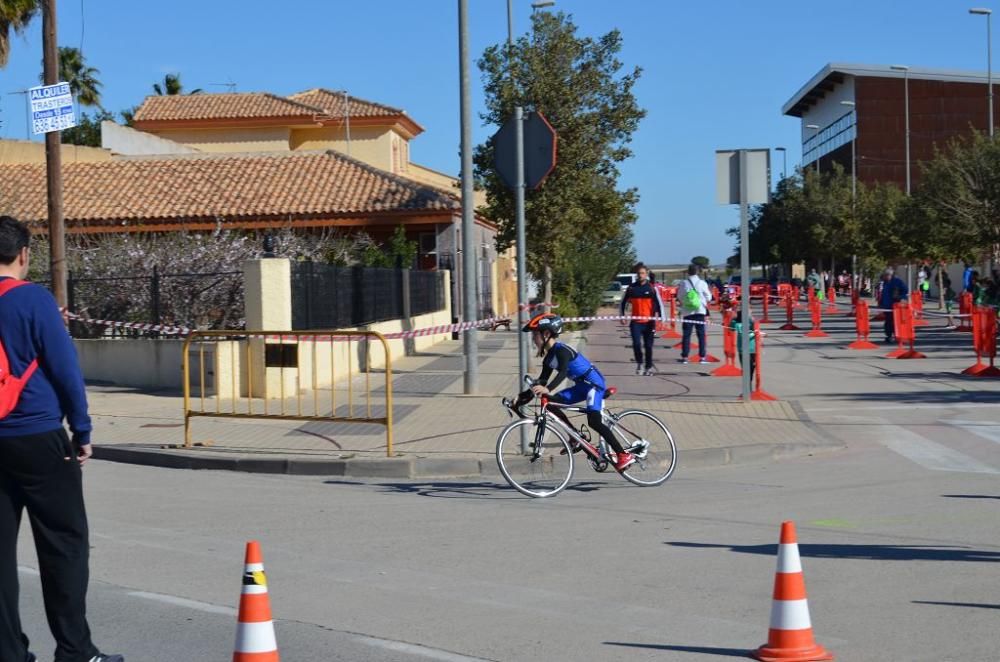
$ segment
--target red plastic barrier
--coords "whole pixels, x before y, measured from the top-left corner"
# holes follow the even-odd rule
[[[836,295],[835,288],[829,287],[827,294],[828,304],[826,310],[827,313],[834,313],[838,312],[838,308],[836,306]]]
[[[911,306],[906,302],[900,302],[893,305],[894,329],[898,344],[897,349],[886,355],[890,358],[907,359],[922,359],[927,357],[914,349],[915,335]],[[908,343],[909,350],[903,348],[904,343]]]
[[[669,301],[670,306],[669,323],[658,322],[657,327],[657,331],[661,333],[660,337],[664,339],[679,339],[681,336],[676,327],[677,312],[676,307],[676,299],[677,287],[662,287],[663,294]]]
[[[764,285],[763,304],[763,314],[760,323],[773,323],[769,318],[769,309],[771,294],[771,290],[770,285]]]
[[[962,371],[962,374],[972,375],[976,375],[987,368],[987,364],[982,362],[983,350],[982,344],[981,321],[980,311],[977,307],[971,314],[971,323],[973,347],[976,357],[976,363],[968,368]]]
[[[792,293],[788,292],[784,297],[786,312],[786,323],[782,326],[778,328],[781,330],[802,330],[794,324],[794,308],[796,304]]]
[[[751,393],[751,400],[762,401],[776,401],[778,398],[762,390],[762,355],[763,337],[760,331],[760,324],[758,321],[754,326],[756,341],[755,353],[756,359],[756,387]]]
[[[963,292],[959,297],[959,310],[960,316],[959,321],[959,325],[956,331],[961,332],[973,332],[971,315],[973,311],[973,298],[971,292]]]
[[[727,311],[723,313],[723,333],[725,364],[718,367],[710,373],[712,376],[721,377],[738,377],[742,375],[742,371],[736,364],[737,346],[737,333],[729,327],[735,315],[732,311]]]
[[[819,299],[813,298],[810,303],[810,308],[812,325],[812,329],[805,334],[805,337],[815,338],[824,337],[828,337],[828,334],[822,330],[822,303]]]
[[[857,340],[848,345],[848,349],[859,350],[879,349],[877,345],[869,341],[870,331],[869,309],[866,301],[856,301],[855,316]]]
[[[860,294],[858,290],[851,288],[851,311],[845,314],[849,315],[856,315],[856,309],[860,300]]]
[[[919,290],[912,292],[911,299],[911,305],[913,316],[913,326],[928,326],[930,322],[923,317],[923,297],[921,292]]]
[[[979,372],[974,376],[981,377],[1000,377],[1000,370],[994,365],[997,352],[997,318],[996,313],[992,308],[984,306],[981,310],[980,315],[981,319],[980,324],[980,342],[983,354],[989,356],[989,366]]]

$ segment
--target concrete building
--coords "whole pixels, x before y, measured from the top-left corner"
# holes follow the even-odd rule
[[[887,65],[829,63],[825,66],[784,104],[782,113],[800,119],[803,168],[818,167],[822,171],[839,162],[850,175],[852,171],[852,142],[859,182],[892,182],[905,190],[906,176],[906,86],[909,91],[910,156],[911,187],[915,187],[920,179],[919,162],[932,159],[935,147],[944,148],[950,140],[969,133],[972,128],[984,131],[988,129],[987,73],[914,67],[903,70]],[[999,119],[997,103],[994,99],[994,116]]]

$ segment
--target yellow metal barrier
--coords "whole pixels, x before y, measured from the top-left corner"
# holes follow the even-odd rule
[[[190,430],[192,417],[240,418],[378,424],[386,426],[386,456],[393,456],[392,383],[392,360],[389,346],[384,336],[374,331],[319,331],[286,332],[274,331],[194,331],[186,338],[183,351],[184,431],[186,449],[192,446]],[[373,338],[381,342],[385,357],[385,416],[372,416],[371,354],[370,345]],[[364,416],[355,416],[355,392],[354,349],[363,345]],[[337,366],[346,362],[347,415],[337,415],[338,408],[336,381],[345,371],[338,375]],[[192,347],[197,357],[197,395],[192,397]],[[312,413],[307,412],[310,398],[303,398],[304,391],[312,391]],[[320,398],[320,390],[329,384],[330,398]],[[276,396],[279,401],[277,411],[273,411],[272,401]],[[307,379],[303,380],[303,364],[308,364]],[[208,389],[206,376],[210,374],[213,378]],[[229,400],[231,404],[223,408],[223,402]]]

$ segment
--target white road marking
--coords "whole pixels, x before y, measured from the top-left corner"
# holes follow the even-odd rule
[[[843,406],[837,407],[812,407],[804,404],[803,408],[807,413],[816,412],[840,412],[847,413],[861,411],[880,411],[924,409],[963,409],[996,408],[998,403],[973,403],[969,402],[949,403],[923,403],[908,405],[879,405],[859,406],[845,402]]]
[[[372,647],[419,656],[443,662],[487,662],[485,658],[471,657],[418,645],[370,637],[357,634],[356,640]]]
[[[127,595],[139,598],[191,609],[207,613],[219,614],[233,616],[238,612],[233,608],[215,605],[170,595],[137,591],[131,591]]]
[[[980,437],[996,443],[1000,444],[1000,424],[996,424],[991,421],[949,420],[946,423],[972,433]]]
[[[933,470],[977,473],[1000,474],[999,470],[978,460],[898,426],[884,426],[879,435],[879,441],[891,450],[927,469]]]

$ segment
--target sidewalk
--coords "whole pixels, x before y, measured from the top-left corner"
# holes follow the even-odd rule
[[[178,448],[183,442],[183,399],[179,393],[144,393],[102,385],[89,387],[96,458],[179,468],[211,468],[276,473],[364,476],[421,477],[497,474],[493,448],[499,431],[510,420],[498,400],[517,391],[517,334],[513,331],[479,332],[479,395],[463,395],[462,342],[453,340],[435,346],[434,351],[396,361],[393,372],[395,458],[385,458],[385,428],[379,425],[250,419],[194,418],[192,424],[193,449]],[[608,403],[614,409],[637,407],[656,413],[668,424],[678,445],[681,467],[728,464],[840,448],[841,444],[811,423],[795,401],[738,403],[739,379],[712,379],[706,374],[718,364],[676,366],[677,351],[669,348],[675,343],[660,340],[654,353],[662,372],[655,377],[635,377],[627,328],[606,323],[593,326],[579,341],[619,393]],[[722,355],[717,335],[709,340],[713,354]],[[373,412],[377,415],[382,395],[375,391]],[[373,386],[385,377],[380,373],[371,377]]]

